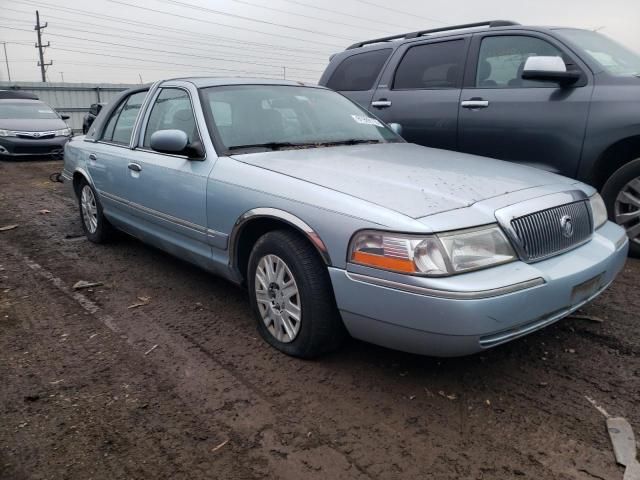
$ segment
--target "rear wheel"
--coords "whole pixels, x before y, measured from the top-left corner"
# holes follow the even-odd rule
[[[250,255],[248,269],[248,287],[251,304],[259,333],[265,341],[280,351],[296,357],[311,358],[337,348],[345,336],[345,330],[337,310],[327,269],[315,250],[306,240],[293,232],[285,231],[274,231],[266,234],[257,241]]]
[[[602,195],[608,210],[610,219],[625,228],[629,237],[630,245],[630,252],[632,256],[640,257],[640,158],[625,165],[616,171],[607,181],[602,190]]]
[[[104,243],[111,239],[113,234],[113,228],[104,216],[101,204],[94,189],[87,181],[82,179],[78,187],[78,195],[79,209],[82,227],[85,234],[89,240],[95,243]]]

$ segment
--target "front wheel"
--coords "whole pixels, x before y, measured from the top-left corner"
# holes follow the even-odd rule
[[[630,245],[630,254],[635,257],[640,257],[640,158],[625,165],[616,171],[607,181],[602,190],[602,195],[608,210],[610,219],[625,228],[629,237]]]
[[[250,300],[259,333],[265,341],[277,349],[289,355],[304,358],[311,358],[334,349],[338,347],[345,335],[345,330],[337,310],[327,269],[312,245],[299,235],[288,231],[272,231],[262,236],[256,243],[251,253],[248,268],[248,285]]]

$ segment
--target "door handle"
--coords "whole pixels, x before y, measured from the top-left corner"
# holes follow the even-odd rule
[[[127,168],[135,172],[140,172],[142,169],[140,165],[136,163],[129,163]]]
[[[97,156],[93,153],[89,154],[89,159],[93,161],[96,161],[97,160]]]
[[[377,108],[386,108],[391,106],[392,102],[388,100],[384,99],[379,99],[381,100],[373,101],[371,102],[371,106]]]
[[[489,101],[485,100],[473,99],[469,100],[466,100],[461,102],[461,107],[463,108],[472,109],[487,108],[489,105]]]

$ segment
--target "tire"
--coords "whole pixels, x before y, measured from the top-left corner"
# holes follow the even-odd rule
[[[619,224],[625,228],[629,234],[630,246],[630,255],[636,257],[640,257],[640,158],[632,161],[626,164],[616,171],[606,182],[602,190],[602,196],[606,204],[610,220]]]
[[[295,233],[283,230],[278,230],[264,234],[256,243],[250,255],[248,266],[248,285],[250,301],[260,335],[267,343],[284,353],[295,357],[312,358],[336,349],[347,335],[336,306],[328,271],[315,249],[306,239]],[[298,320],[294,318],[299,311]],[[271,272],[266,271],[271,265]],[[276,275],[282,271],[281,277]]]
[[[86,236],[91,242],[100,244],[105,243],[113,238],[114,229],[105,217],[97,194],[94,189],[84,178],[80,183],[78,189],[78,203],[80,218],[83,230]]]

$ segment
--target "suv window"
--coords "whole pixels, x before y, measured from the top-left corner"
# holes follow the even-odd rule
[[[149,148],[151,135],[156,131],[168,129],[175,129],[183,131],[187,134],[190,144],[198,137],[196,122],[188,93],[182,89],[172,88],[163,88],[156,99],[150,114],[145,131],[143,146]]]
[[[526,60],[531,56],[560,56],[567,60],[561,51],[546,41],[535,37],[515,35],[485,37],[482,41],[479,54],[475,86],[481,88],[515,88],[538,87],[550,87],[549,82],[533,80],[525,80],[521,78]]]
[[[143,91],[132,94],[124,100],[112,114],[102,135],[102,140],[128,145],[130,140],[136,118],[146,95],[148,91]]]
[[[447,89],[460,88],[465,56],[465,40],[457,40],[435,43],[423,44],[409,48],[400,63],[396,71],[393,85],[393,89]]]
[[[385,62],[391,53],[392,49],[382,49],[369,52],[352,55],[341,62],[327,82],[327,87],[337,91],[366,91],[372,88]]]

